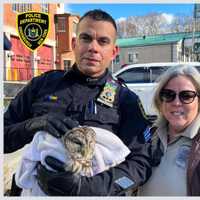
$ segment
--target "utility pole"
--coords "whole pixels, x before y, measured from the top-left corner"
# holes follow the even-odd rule
[[[194,61],[194,42],[195,32],[196,26],[195,28],[196,24],[195,22],[196,16],[196,4],[194,4],[194,8],[192,22],[192,61]]]
[[[194,56],[200,53],[200,44],[197,39],[197,42],[196,39],[196,23],[197,21],[200,17],[200,4],[194,4],[194,10],[193,21],[192,36],[192,61],[196,61],[194,60],[196,56]]]

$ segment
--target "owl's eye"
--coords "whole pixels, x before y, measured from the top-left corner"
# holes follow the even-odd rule
[[[83,144],[81,141],[76,138],[74,138],[70,140],[77,145],[82,146]]]

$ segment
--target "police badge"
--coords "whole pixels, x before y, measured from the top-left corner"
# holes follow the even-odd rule
[[[17,28],[19,35],[20,38],[24,45],[32,51],[36,50],[38,47],[42,45],[47,37],[49,30],[49,18],[48,14],[39,12],[32,11],[23,13],[17,15]]]
[[[110,107],[113,107],[114,103],[117,90],[118,86],[118,85],[114,80],[110,79],[108,79],[104,87],[102,92],[100,94],[97,100],[97,101],[102,103]]]
[[[191,148],[191,146],[184,144],[180,146],[177,152],[176,159],[176,165],[182,168],[182,169],[186,169],[186,168],[188,164],[189,155]]]

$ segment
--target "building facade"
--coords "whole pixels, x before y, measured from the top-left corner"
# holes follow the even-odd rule
[[[57,41],[56,46],[56,67],[57,69],[61,69],[68,70],[73,65],[75,58],[74,59],[74,54],[72,50],[72,43],[71,45],[72,38],[76,36],[76,31],[77,25],[79,21],[80,17],[77,15],[72,15],[68,13],[63,13],[65,14],[56,14],[55,17],[55,23],[56,41]]]
[[[10,40],[12,44],[12,47],[10,51],[4,51],[4,81],[26,81],[31,79],[31,78],[51,69],[55,69],[56,45],[55,35],[54,16],[57,12],[61,12],[61,8],[60,4],[27,4],[29,3],[23,4],[14,4],[4,3],[3,26],[3,30],[6,35]],[[50,28],[48,35],[43,45],[33,52],[23,45],[20,40],[16,26],[17,20],[17,14],[27,11],[37,11],[47,13],[49,14]]]
[[[200,41],[200,32],[196,32],[195,34],[191,33],[175,33],[147,36],[131,38],[121,39],[117,39],[117,43],[120,48],[120,53],[113,62],[113,71],[117,71],[122,67],[126,65],[140,63],[163,62],[182,62],[199,61],[199,54],[194,54],[192,47],[194,43]]]

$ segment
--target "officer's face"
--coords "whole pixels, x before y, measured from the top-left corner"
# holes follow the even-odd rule
[[[80,23],[78,28],[77,39],[73,38],[72,42],[72,46],[74,51],[77,65],[80,71],[87,75],[93,77],[97,77],[104,73],[106,68],[109,67],[111,60],[113,60],[118,53],[118,48],[115,44],[116,32],[113,26],[110,22],[102,21],[96,21],[86,17]]]

